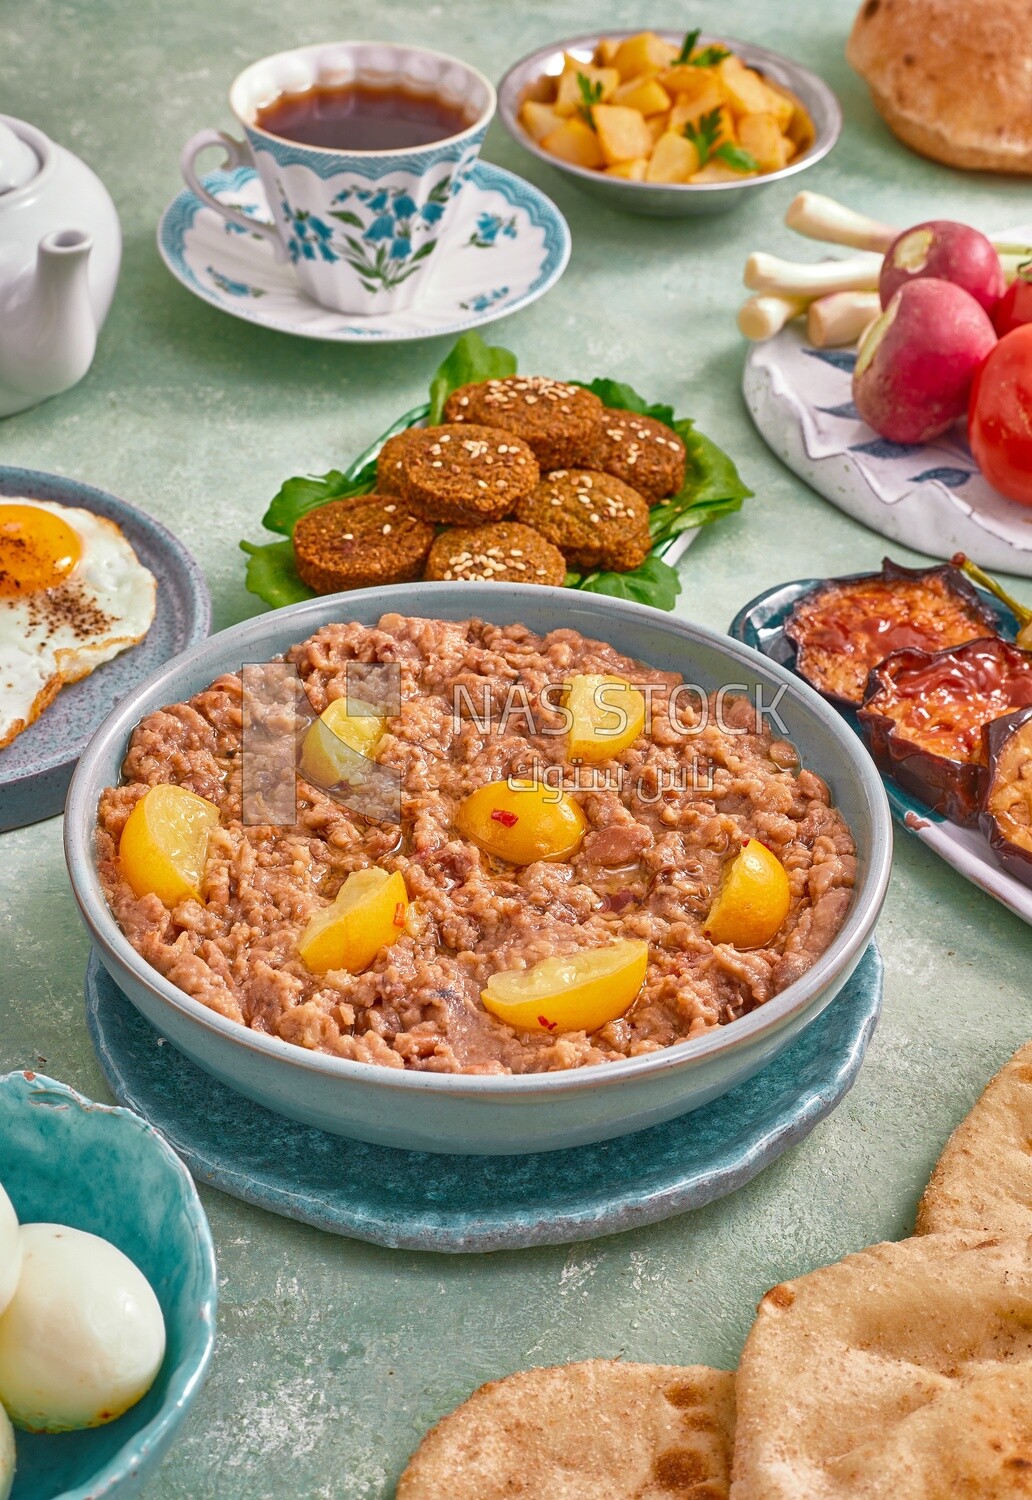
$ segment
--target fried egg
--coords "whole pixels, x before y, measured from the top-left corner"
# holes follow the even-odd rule
[[[0,748],[6,745],[38,717],[64,684],[76,681],[143,638],[154,619],[156,590],[155,577],[142,565],[120,528],[113,522],[89,510],[28,498],[0,498]]]

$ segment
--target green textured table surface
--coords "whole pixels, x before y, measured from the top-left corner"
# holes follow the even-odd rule
[[[656,1227],[573,1247],[469,1258],[392,1253],[330,1237],[204,1191],[219,1255],[222,1304],[214,1372],[180,1439],[147,1491],[148,1500],[389,1499],[404,1460],[427,1426],[481,1382],[526,1365],[598,1355],[733,1366],[757,1300],[771,1283],[910,1228],[916,1199],[943,1140],[995,1068],[1032,1033],[1028,979],[1029,929],[902,834],[880,936],[888,970],[884,1017],[858,1084],[838,1111],[802,1144],[731,1199]],[[122,216],[125,250],[121,281],[92,372],[74,392],[0,424],[0,462],[72,474],[141,505],[174,529],[202,562],[213,593],[216,629],[250,614],[237,539],[260,536],[259,515],[283,476],[333,467],[420,399],[447,342],[364,349],[302,342],[232,320],[187,294],[162,268],[153,241],[158,214],[178,188],[178,146],[202,125],[230,126],[225,88],[246,61],[284,47],[351,34],[413,41],[455,52],[497,79],[515,56],[589,24],[574,0],[505,3],[281,4],[266,0],[61,0],[5,0],[0,9],[0,109],[29,120],[83,156],[106,181]],[[739,516],[705,534],[684,560],[681,613],[720,629],[752,594],[785,578],[875,567],[887,545],[809,492],[763,448],[738,395],[744,349],[733,326],[744,256],[756,247],[792,254],[793,238],[779,221],[795,185],[774,186],[735,217],[663,223],[609,213],[518,149],[496,124],[483,154],[541,184],[568,216],[575,243],[568,273],[547,298],[492,329],[530,372],[616,375],[691,415],[733,454],[757,494]],[[1029,187],[957,173],[914,158],[890,138],[842,57],[852,0],[744,0],[652,10],[604,1],[589,13],[600,26],[703,24],[796,55],[838,91],[848,121],[839,147],[804,182],[897,223],[937,214],[1003,226],[1031,219]],[[88,948],[65,878],[59,819],[0,838],[0,1067],[39,1066],[94,1096],[108,1097],[84,1028],[81,978]]]

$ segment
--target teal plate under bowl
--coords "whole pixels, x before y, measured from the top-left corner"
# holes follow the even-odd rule
[[[880,954],[872,942],[847,984],[823,1012],[768,1067],[714,1102],[664,1124],[595,1145],[521,1156],[443,1155],[404,1151],[342,1138],[287,1120],[240,1096],[176,1052],[137,1011],[91,952],[86,978],[87,1021],[99,1061],[117,1097],[158,1126],[200,1181],[276,1213],[337,1233],[393,1248],[454,1252],[479,1252],[573,1242],[656,1222],[733,1193],[806,1134],[838,1104],[855,1079],[880,1013],[883,972]]]
[[[201,1387],[213,1350],[217,1289],[215,1259],[210,1230],[191,1178],[175,1153],[148,1122],[125,1109],[96,1104],[65,1085],[40,1074],[14,1072],[0,1077],[0,1177],[21,1222],[59,1222],[103,1237],[119,1247],[147,1277],[158,1298],[166,1324],[167,1352],[155,1383],[141,1401],[115,1422],[87,1431],[54,1435],[16,1433],[17,1467],[11,1500],[124,1500],[137,1494],[164,1454]]]

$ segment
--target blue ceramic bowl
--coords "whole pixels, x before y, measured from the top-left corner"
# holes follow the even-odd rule
[[[136,1114],[91,1102],[65,1085],[39,1074],[14,1072],[0,1078],[0,1178],[22,1222],[58,1222],[102,1236],[118,1246],[148,1278],[160,1302],[166,1325],[167,1352],[156,1382],[142,1401],[113,1423],[87,1431],[54,1435],[16,1433],[17,1467],[12,1500],[125,1500],[137,1494],[164,1454],[199,1391],[212,1354],[217,1293],[215,1258],[209,1227],[189,1173],[161,1136]]]
[[[102,961],[120,989],[174,1045],[229,1086],[281,1114],[341,1135],[408,1149],[488,1154],[546,1151],[602,1140],[641,1129],[704,1105],[760,1070],[833,1000],[856,966],[868,943],[884,898],[891,860],[891,821],[883,784],[867,752],[833,709],[795,675],[730,639],[651,608],[600,595],[537,586],[438,582],[401,585],[329,596],[262,615],[224,632],[180,656],[123,701],[97,733],[78,764],[66,805],[65,848],[73,889]],[[188,996],[152,969],[128,943],[107,905],[96,869],[94,835],[98,799],[104,787],[117,783],[129,736],[143,715],[204,689],[218,674],[271,658],[331,621],[374,623],[388,610],[460,621],[474,615],[502,624],[520,621],[536,632],[570,626],[654,667],[675,671],[708,691],[732,684],[740,693],[762,691],[766,706],[782,691],[778,710],[805,764],[825,778],[856,839],[860,869],[850,911],[834,942],[804,976],[760,1008],[727,1026],[656,1053],[561,1073],[484,1077],[410,1072],[350,1061],[303,1049],[225,1019]]]

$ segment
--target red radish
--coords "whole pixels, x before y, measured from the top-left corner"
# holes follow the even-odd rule
[[[1001,339],[1016,328],[1032,322],[1032,259],[1019,266],[1016,278],[1000,300],[992,314],[993,321],[998,335]]]
[[[897,292],[879,318],[871,325],[861,344],[853,377],[853,398],[862,418],[884,437],[899,443],[922,443],[941,433],[966,412],[974,375],[997,341],[988,314],[969,294],[950,282],[929,278],[908,282]]]
[[[948,281],[963,289],[990,314],[1005,291],[1005,278],[999,255],[990,241],[978,231],[959,222],[940,220],[920,224],[906,231],[895,240],[886,253],[880,276],[879,289],[883,309],[901,287],[919,279],[933,278]]]

